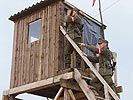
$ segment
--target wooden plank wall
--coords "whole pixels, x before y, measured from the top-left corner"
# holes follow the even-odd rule
[[[64,65],[64,38],[63,34],[59,31],[59,27],[63,21],[64,17],[64,10],[63,3],[60,1],[46,7],[45,8],[26,17],[22,19],[20,19],[15,22],[14,35],[13,53],[12,62],[11,79],[10,84],[10,88],[18,87],[19,86],[30,83],[35,82],[39,80],[45,79],[53,76],[57,75],[57,73],[58,69],[63,67]],[[41,39],[32,43],[28,43],[28,24],[40,18],[41,18],[42,20],[42,28]]]

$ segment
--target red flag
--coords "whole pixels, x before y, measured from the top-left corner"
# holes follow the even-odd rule
[[[96,0],[93,0],[93,5],[91,6],[94,6]]]

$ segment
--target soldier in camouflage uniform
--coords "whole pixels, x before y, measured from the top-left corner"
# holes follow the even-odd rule
[[[90,61],[95,63],[99,63],[99,72],[100,74],[111,87],[115,92],[114,84],[112,78],[113,71],[112,68],[111,60],[113,56],[112,57],[112,52],[109,50],[108,45],[108,41],[103,39],[98,42],[100,43],[98,43],[100,48],[98,48],[88,45],[86,45],[83,43],[80,44],[81,47],[85,47],[91,51],[97,54],[99,54],[98,58],[97,56],[95,56],[93,57],[85,54],[85,53],[82,54],[85,56],[87,56]],[[99,91],[102,91],[101,96],[104,96],[103,90],[103,86],[100,81],[96,78],[95,78],[89,83],[93,86],[97,88],[96,89]]]
[[[70,10],[67,11],[67,15],[65,19],[67,31],[67,33],[70,37],[70,38],[74,40],[75,43],[77,43],[77,45],[79,45],[78,43],[82,42],[81,41],[82,32],[83,26],[83,22],[81,18],[78,14],[79,14],[79,11],[76,7],[75,9],[74,7],[73,12]],[[68,68],[70,68],[71,60],[71,55],[73,51],[75,52],[76,58],[76,67],[80,67],[81,62],[81,58],[77,52],[75,51],[73,47],[69,42],[68,40],[65,47],[65,69]],[[72,16],[71,14],[72,12]]]

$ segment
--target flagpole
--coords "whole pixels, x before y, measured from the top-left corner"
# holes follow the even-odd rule
[[[102,15],[101,6],[101,1],[99,0],[99,10],[101,22],[102,25],[102,29],[101,33],[104,40],[104,28]]]

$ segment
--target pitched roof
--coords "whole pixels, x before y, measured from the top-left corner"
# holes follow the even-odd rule
[[[20,12],[18,12],[18,13],[11,16],[10,16],[9,20],[13,21],[17,21],[16,20],[25,16],[31,13],[41,9],[42,8],[51,4],[58,1],[65,1],[63,0],[43,0],[38,3],[34,4],[31,6],[27,8],[26,8]]]
[[[43,0],[38,3],[34,4],[31,6],[27,8],[26,8],[20,12],[18,12],[18,13],[11,16],[10,16],[9,20],[14,21],[18,20],[18,19],[23,17],[29,14],[31,14],[31,13],[41,9],[41,8],[45,8],[44,7],[49,5],[58,1],[64,1],[64,5],[65,4],[71,8],[75,8],[75,6],[64,0]],[[102,24],[98,21],[84,12],[80,10],[80,14],[86,17],[94,22],[99,25],[102,26]],[[104,27],[105,28],[106,28],[105,24]]]

